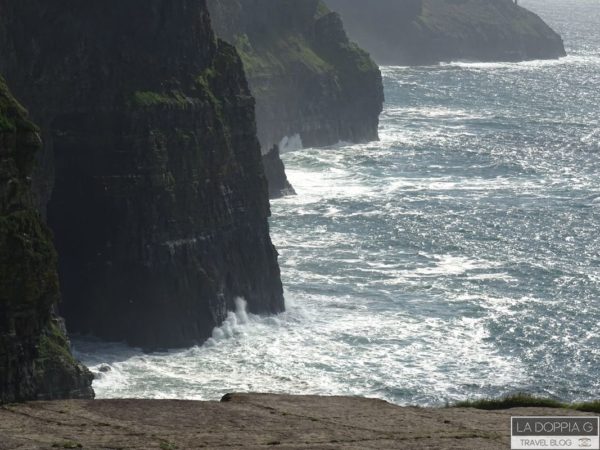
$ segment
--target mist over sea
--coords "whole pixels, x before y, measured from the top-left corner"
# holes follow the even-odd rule
[[[99,375],[93,385],[98,398],[127,397],[150,398],[217,399],[227,392],[244,391],[371,396],[402,404],[438,405],[450,401],[525,391],[572,401],[600,398],[600,3],[596,0],[521,0],[521,4],[537,12],[564,37],[569,56],[560,60],[517,63],[454,63],[419,68],[383,67],[387,103],[381,119],[380,142],[293,151],[282,155],[297,196],[273,201],[272,234],[279,253],[288,311],[278,317],[262,318],[246,314],[242,299],[237,310],[204,346],[150,355],[121,345],[76,339],[75,353]]]

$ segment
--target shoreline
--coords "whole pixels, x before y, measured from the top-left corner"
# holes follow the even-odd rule
[[[152,400],[121,399],[117,400],[81,400],[45,401],[5,405],[0,408],[0,450],[74,448],[94,449],[119,448],[137,449],[252,448],[345,449],[387,448],[486,449],[507,449],[510,441],[510,416],[519,415],[563,416],[568,415],[594,416],[598,414],[555,408],[533,407],[498,410],[482,410],[470,408],[445,408],[401,407],[380,400],[357,397],[331,397],[264,394],[228,394],[220,401]]]

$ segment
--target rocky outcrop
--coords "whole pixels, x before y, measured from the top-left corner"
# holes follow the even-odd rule
[[[383,101],[383,90],[380,72],[367,53],[348,40],[339,16],[331,12],[320,0],[208,0],[216,32],[222,38],[235,45],[241,55],[252,93],[256,99],[258,134],[264,154],[268,153],[285,138],[297,136],[305,147],[330,145],[341,141],[358,142],[378,139],[378,123]],[[288,189],[281,163],[277,163],[277,168],[272,167],[276,156],[273,152],[265,163],[270,184]],[[271,194],[277,194],[280,189],[271,188]]]
[[[264,170],[268,180],[269,196],[272,199],[279,198],[290,195],[295,195],[296,193],[294,189],[288,181],[284,164],[280,156],[280,148],[276,144],[269,152],[262,157]]]
[[[561,37],[555,32],[537,15],[518,5],[512,0],[379,0],[375,2],[366,2],[362,0],[326,0],[330,7],[341,14],[351,38],[368,50],[378,63],[389,65],[421,65],[460,60],[481,61],[519,61],[535,59],[553,59],[566,55]]]
[[[255,126],[254,106],[236,49],[215,39],[204,0],[125,0],[106,6],[105,2],[82,2],[71,0],[3,0],[0,24],[0,68],[42,128],[48,156],[38,181],[41,201],[49,197],[47,215],[59,255],[64,314],[70,331],[123,341],[146,348],[186,346],[204,341],[235,306],[236,297],[244,297],[252,313],[277,313],[285,308],[276,253],[269,236],[267,188]],[[54,178],[52,194],[43,188]]]
[[[54,315],[54,308],[60,300],[56,256],[50,233],[36,209],[31,188],[31,176],[34,166],[35,153],[42,147],[37,128],[28,120],[25,110],[17,103],[7,89],[4,80],[0,79],[0,404],[17,401],[34,399],[87,398],[93,397],[91,386],[92,377],[89,371],[76,362],[72,355],[60,321]]]

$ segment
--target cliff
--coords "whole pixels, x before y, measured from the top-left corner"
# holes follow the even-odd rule
[[[29,121],[24,110],[9,93],[4,81],[0,78],[0,404],[30,399],[85,398],[94,397],[91,387],[92,375],[74,360],[60,322],[54,315],[54,308],[60,300],[56,256],[50,233],[36,209],[31,188],[31,175],[33,171],[35,154],[42,147],[37,128]]]
[[[128,0],[112,3],[69,0],[3,0],[0,21],[0,68],[42,129],[47,157],[36,177],[40,202],[48,199],[47,220],[56,237],[63,301],[60,312],[65,316],[69,330],[149,348],[186,346],[204,341],[234,307],[236,297],[244,297],[252,313],[278,313],[285,307],[276,254],[268,233],[269,202],[254,118],[254,104],[235,48],[215,39],[204,0],[150,0],[143,2]]]
[[[595,415],[565,409],[537,408],[518,408],[496,411],[484,411],[467,408],[445,408],[399,407],[380,400],[355,397],[329,397],[249,394],[228,394],[219,402],[204,402],[161,400],[107,400],[40,402],[6,407],[0,410],[0,449],[12,450],[38,448],[77,448],[94,449],[107,448],[150,449],[248,448],[325,449],[375,449],[504,450],[510,447],[510,416],[544,416]]]
[[[515,4],[513,0],[380,0],[368,3],[361,0],[327,0],[328,5],[342,15],[350,36],[371,53],[378,63],[389,65],[421,65],[460,60],[481,61],[519,61],[535,59],[552,59],[566,55],[561,37],[548,26],[542,19],[532,12]]]
[[[383,101],[383,89],[380,72],[367,53],[349,41],[339,16],[331,12],[320,0],[208,0],[215,30],[220,37],[235,45],[241,55],[252,93],[256,99],[256,113],[259,139],[265,155],[278,144],[281,151],[287,150],[281,142],[286,138],[299,137],[303,146],[327,146],[341,141],[354,142],[376,140],[378,136],[378,123]],[[270,184],[287,187],[275,149],[265,164]]]

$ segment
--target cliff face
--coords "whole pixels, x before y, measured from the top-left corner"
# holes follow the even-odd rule
[[[241,55],[252,92],[256,99],[256,110],[259,138],[265,155],[285,138],[298,136],[304,146],[327,146],[341,141],[356,142],[378,139],[378,123],[383,101],[383,88],[379,69],[365,52],[348,40],[339,16],[331,12],[318,0],[208,0],[216,32],[222,38],[235,45]],[[281,169],[284,165],[274,162],[278,159],[275,150],[265,165],[270,183],[282,186]]]
[[[561,37],[555,32],[537,15],[515,4],[513,0],[380,0],[368,3],[361,0],[326,0],[330,7],[341,14],[351,37],[371,53],[378,63],[393,65],[413,65],[432,64],[444,61],[466,60],[479,61],[520,61],[534,59],[552,59],[566,55]]]
[[[69,0],[4,0],[0,28],[0,67],[41,126],[50,156],[37,179],[56,179],[51,196],[47,195],[46,183],[38,182],[41,199],[50,198],[46,215],[57,245],[64,303],[61,308],[70,330],[150,348],[184,346],[204,341],[235,306],[235,297],[244,297],[252,313],[275,313],[283,310],[283,298],[276,253],[269,236],[267,186],[262,167],[260,148],[256,135],[253,104],[236,49],[214,37],[204,0],[149,0],[142,3],[130,0],[111,3]]]
[[[33,170],[35,153],[40,149],[41,143],[36,127],[27,119],[25,111],[9,93],[4,81],[0,78],[0,404],[22,400],[66,398],[90,398],[94,396],[91,387],[92,375],[72,358],[68,342],[58,320],[52,311],[60,299],[56,258],[50,234],[34,205],[30,178]]]

